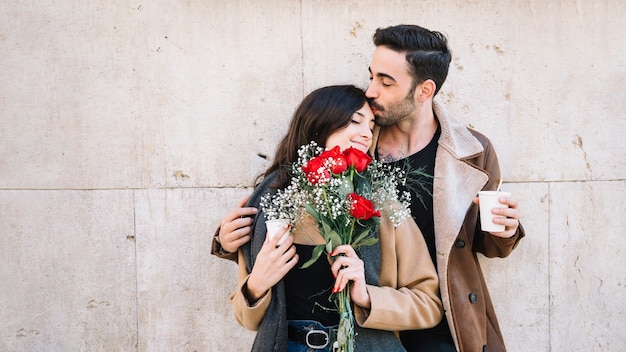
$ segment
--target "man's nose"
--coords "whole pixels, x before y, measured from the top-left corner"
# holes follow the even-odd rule
[[[370,83],[365,93],[366,97],[369,98],[376,98],[378,94],[377,91],[372,83]]]

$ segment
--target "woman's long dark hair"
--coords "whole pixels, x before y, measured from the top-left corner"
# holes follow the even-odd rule
[[[346,127],[350,122],[353,114],[366,104],[365,91],[352,85],[337,85],[319,88],[307,95],[300,104],[292,117],[288,131],[279,144],[272,165],[255,181],[255,187],[262,177],[266,177],[278,169],[278,178],[273,187],[280,189],[286,187],[289,183],[290,178],[286,166],[297,161],[298,157],[297,151],[302,146],[314,140],[319,146],[325,147],[326,140],[334,132]]]

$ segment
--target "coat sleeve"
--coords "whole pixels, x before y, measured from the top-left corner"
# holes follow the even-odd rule
[[[247,329],[254,331],[257,331],[271,301],[272,289],[268,290],[268,292],[256,302],[252,306],[249,302],[245,294],[246,285],[249,277],[249,273],[246,268],[245,262],[242,251],[239,249],[238,256],[238,262],[239,266],[238,275],[238,284],[236,290],[231,294],[229,298],[233,308],[235,317],[238,323]]]
[[[222,259],[226,259],[237,262],[237,253],[235,252],[231,253],[229,252],[225,252],[221,246],[218,239],[219,237],[220,226],[216,230],[212,239],[211,250],[211,254],[216,256]]]
[[[429,254],[422,234],[411,217],[395,229],[388,219],[381,220],[380,231],[381,260],[380,277],[380,286],[367,285],[367,289],[370,296],[371,304],[370,310],[355,306],[355,320],[361,326],[367,328],[396,331],[400,330],[421,329],[434,327],[441,321],[443,314],[442,302],[439,297],[439,283],[437,274]]]
[[[513,251],[520,241],[525,235],[524,229],[520,223],[516,232],[511,238],[503,238],[494,236],[488,232],[481,231],[479,224],[478,215],[477,211],[475,217],[476,223],[476,227],[474,239],[474,251],[482,254],[489,258],[498,257],[506,257]],[[483,146],[484,150],[481,157],[475,162],[488,173],[489,180],[482,190],[496,190],[502,176],[500,170],[498,158],[495,149],[489,139],[476,131],[471,131]],[[474,212],[468,212],[468,214],[474,214]],[[472,207],[478,208],[477,204]]]
[[[498,257],[504,258],[508,256],[517,246],[522,238],[525,237],[525,232],[521,223],[520,223],[516,232],[511,238],[503,238],[495,236],[487,232],[480,231],[483,233],[481,249],[477,251],[480,252],[489,258]]]

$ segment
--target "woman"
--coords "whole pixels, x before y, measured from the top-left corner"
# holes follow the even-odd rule
[[[438,279],[421,232],[410,217],[396,228],[388,219],[381,219],[378,245],[361,248],[361,260],[352,247],[347,245],[337,247],[332,255],[341,255],[331,264],[322,258],[306,269],[300,266],[310,259],[313,247],[325,243],[312,218],[295,226],[286,240],[279,245],[281,234],[270,239],[267,235],[264,212],[260,210],[254,220],[252,239],[238,250],[239,284],[237,289],[230,297],[237,321],[246,328],[257,331],[252,351],[332,351],[333,329],[339,319],[329,300],[330,293],[342,290],[349,283],[357,326],[355,344],[357,351],[405,351],[393,331],[434,327],[442,319],[442,308],[438,293]],[[304,99],[294,114],[287,133],[278,146],[275,158],[248,201],[248,206],[258,208],[261,196],[288,186],[290,178],[285,166],[297,161],[299,147],[312,141],[327,148],[339,145],[342,150],[351,147],[367,152],[372,142],[373,115],[362,90],[353,86],[331,86],[315,90]]]

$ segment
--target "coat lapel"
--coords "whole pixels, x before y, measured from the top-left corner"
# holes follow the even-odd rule
[[[441,134],[435,162],[435,174],[433,190],[433,205],[437,252],[447,253],[458,235],[468,209],[473,199],[488,181],[489,177],[485,172],[476,168],[465,160],[483,152],[483,146],[469,131],[466,127],[451,118],[438,104],[434,103],[434,110],[441,127]]]
[[[436,243],[438,273],[440,277],[440,282],[448,282],[447,274],[448,260],[451,249],[459,233],[472,200],[487,182],[489,178],[487,174],[464,161],[483,152],[482,144],[471,134],[467,128],[450,117],[435,101],[433,107],[441,128],[441,133],[436,157],[433,187],[433,204],[435,237]],[[449,293],[447,285],[440,285],[442,297],[448,297]],[[444,300],[444,305],[449,305],[449,300]],[[445,307],[446,312],[450,312],[450,306]]]

